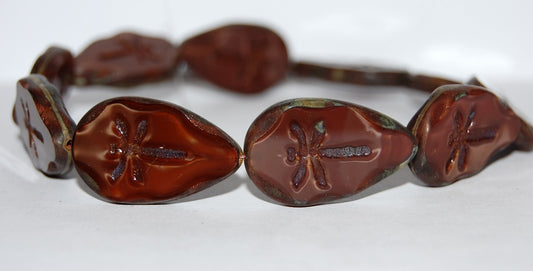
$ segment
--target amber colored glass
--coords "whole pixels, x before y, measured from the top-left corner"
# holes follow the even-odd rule
[[[78,125],[73,142],[73,156],[77,170],[85,182],[98,194],[109,201],[125,203],[158,203],[181,198],[210,186],[232,174],[240,166],[241,152],[239,146],[225,133],[197,115],[181,107],[161,101],[143,98],[122,97],[105,101],[95,106],[83,117]]]
[[[409,124],[409,128],[418,140],[419,149],[417,154],[410,164],[411,169],[416,176],[429,186],[440,186],[447,185],[475,174],[484,168],[490,162],[516,148],[515,143],[519,139],[523,122],[507,105],[501,102],[499,98],[484,88],[470,85],[447,85],[437,89],[426,103],[414,117]]]
[[[322,99],[297,99],[282,102],[271,107],[264,112],[254,121],[247,134],[245,144],[245,163],[249,176],[262,192],[281,203],[293,206],[307,206],[326,202],[355,194],[372,185],[389,175],[408,162],[416,150],[414,139],[407,129],[392,119],[375,111],[356,105],[338,101]]]
[[[110,38],[96,41],[90,45],[75,58],[74,81],[75,85],[88,85],[95,84],[128,86],[146,82],[155,81],[169,77],[173,74],[177,59],[177,52],[173,45],[163,39],[143,36],[132,33],[120,33]]]
[[[282,39],[273,31],[263,27],[248,25],[227,25],[188,39],[179,47],[179,58],[185,61],[191,69],[207,80],[223,88],[243,93],[254,93],[262,91],[285,78],[288,71],[288,55],[286,47]]]
[[[74,63],[72,54],[68,50],[53,46],[49,48],[37,59],[32,68],[31,73],[44,75],[48,80],[51,83],[62,93],[64,93],[71,83],[73,72],[73,67]]]
[[[66,173],[70,170],[72,165],[71,150],[71,139],[75,129],[76,125],[69,115],[64,105],[58,90],[41,75],[33,74],[18,81],[17,86],[17,92],[13,114],[14,120],[18,125],[22,141],[35,167],[47,175],[54,176],[60,176]]]

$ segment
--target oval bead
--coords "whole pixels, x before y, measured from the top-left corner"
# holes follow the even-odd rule
[[[282,39],[272,30],[262,27],[250,25],[228,25],[204,33],[186,40],[180,47],[179,58],[187,62],[191,69],[207,80],[223,88],[243,93],[254,93],[262,91],[283,79],[287,73],[289,63],[287,49]]]
[[[173,45],[163,39],[143,36],[132,33],[120,33],[110,38],[99,40],[91,44],[81,53],[75,58],[74,79],[75,84],[80,85],[102,84],[105,85],[131,85],[163,79],[172,75],[176,64],[177,52]]]
[[[76,130],[73,143],[73,158],[79,174],[91,189],[108,201],[123,203],[158,203],[177,199],[199,191],[212,185],[232,174],[240,166],[241,152],[239,146],[223,131],[195,114],[179,106],[157,100],[132,97],[121,97],[104,101],[94,107],[81,119]]]
[[[258,188],[268,196],[286,205],[299,206],[307,206],[326,202],[353,195],[376,183],[391,174],[410,160],[416,150],[413,137],[402,125],[390,118],[375,111],[356,105],[339,101],[322,99],[297,99],[282,102],[272,106],[261,114],[254,122],[248,131],[245,143],[245,163],[248,174]]]
[[[65,107],[58,91],[53,85],[49,83],[45,77],[36,73],[18,81],[17,86],[17,92],[13,115],[15,123],[17,123],[20,129],[20,137],[32,161],[33,165],[47,175],[54,176],[60,176],[66,173],[70,170],[72,165],[71,150],[71,141],[76,125],[69,115]]]
[[[72,79],[74,62],[72,54],[68,50],[54,46],[47,49],[36,61],[31,71],[32,74],[40,74],[46,77],[50,83],[56,86],[60,93],[64,93],[69,86]]]
[[[484,88],[470,85],[446,85],[435,90],[427,102],[413,118],[408,126],[419,142],[419,151],[410,164],[410,168],[417,177],[429,186],[444,186],[475,174],[499,156],[511,150],[520,133],[522,121],[509,107],[501,102],[499,98]]]

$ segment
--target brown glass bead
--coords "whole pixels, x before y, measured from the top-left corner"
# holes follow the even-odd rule
[[[245,142],[246,168],[250,177],[259,189],[272,198],[284,204],[295,206],[305,206],[323,203],[355,194],[383,179],[408,162],[416,150],[414,139],[407,129],[392,119],[375,111],[360,106],[339,101],[322,99],[298,99],[281,102],[269,108],[256,119],[248,131]]]
[[[20,136],[26,148],[34,166],[46,174],[52,176],[59,176],[68,172],[71,168],[72,163],[71,152],[71,140],[76,125],[67,112],[57,89],[42,75],[34,74],[18,81],[17,86],[17,92],[14,110],[14,119],[20,129]]]
[[[185,41],[180,47],[179,57],[187,62],[191,69],[207,80],[223,88],[243,93],[254,93],[262,91],[278,82],[286,76],[288,69],[288,55],[286,47],[282,39],[273,31],[263,27],[248,25],[228,25],[196,36]]]
[[[72,79],[73,69],[73,63],[74,63],[72,54],[68,50],[57,47],[50,47],[37,59],[32,68],[31,73],[41,74],[47,78],[49,82],[56,86],[60,93],[64,93],[69,86]]]
[[[419,142],[419,149],[417,154],[410,164],[411,169],[416,176],[429,186],[440,186],[447,185],[477,173],[493,160],[515,148],[514,144],[519,137],[522,121],[507,105],[501,102],[499,98],[484,88],[470,85],[447,85],[438,88],[411,121],[409,127]]]
[[[73,145],[73,156],[77,170],[82,178],[97,194],[110,201],[124,203],[156,203],[177,199],[199,191],[212,185],[232,174],[240,166],[241,152],[239,146],[226,134],[218,128],[190,111],[172,104],[152,99],[129,97],[122,97],[104,101],[91,109],[81,120],[75,133]]]
[[[109,85],[130,85],[159,80],[171,76],[176,65],[177,51],[168,41],[159,38],[147,37],[131,33],[122,33],[107,39],[99,40],[93,43],[75,58],[75,69],[74,67],[75,84],[80,85],[100,84]]]

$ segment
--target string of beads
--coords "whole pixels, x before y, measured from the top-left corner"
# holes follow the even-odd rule
[[[419,179],[430,186],[444,186],[475,174],[490,163],[514,150],[533,150],[533,128],[475,78],[465,83],[398,70],[369,67],[342,67],[290,61],[285,44],[279,35],[265,27],[249,25],[228,25],[194,36],[175,46],[163,39],[125,33],[94,42],[75,58],[67,49],[52,46],[38,58],[29,76],[18,81],[13,117],[20,130],[20,137],[35,167],[48,176],[63,176],[74,165],[79,175],[103,200],[119,203],[156,203],[176,200],[206,188],[233,174],[243,162],[252,181],[265,194],[285,205],[306,206],[325,203],[355,194],[387,177],[406,164]],[[70,85],[96,85],[128,86],[165,79],[173,75],[177,66],[181,64],[218,87],[245,94],[260,93],[289,76],[314,77],[336,82],[373,86],[402,86],[432,93],[430,97],[406,127],[388,116],[363,106],[336,100],[307,98],[282,101],[266,109],[250,126],[244,144],[244,150],[226,133],[205,119],[182,107],[164,101],[135,97],[119,97],[103,101],[88,111],[76,125],[64,105],[62,97]]]

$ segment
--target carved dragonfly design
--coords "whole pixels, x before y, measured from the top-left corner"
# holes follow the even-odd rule
[[[449,173],[455,166],[460,172],[464,171],[466,167],[466,163],[469,153],[469,146],[485,143],[492,141],[495,139],[497,129],[493,127],[482,128],[476,127],[474,120],[477,112],[473,108],[465,119],[463,113],[459,111],[455,112],[454,119],[454,127],[448,139],[448,145],[453,150],[446,164],[446,173]]]
[[[120,118],[115,119],[115,126],[120,136],[120,144],[110,144],[110,149],[109,153],[114,154],[118,154],[120,157],[118,165],[114,169],[111,175],[113,182],[116,182],[118,178],[124,174],[128,161],[131,160],[132,181],[142,184],[143,182],[143,167],[141,163],[141,159],[154,162],[158,159],[184,159],[187,154],[185,151],[169,149],[163,147],[155,148],[141,146],[148,130],[148,125],[146,119],[139,122],[136,128],[135,135],[130,139],[127,122]]]
[[[371,148],[367,145],[335,147],[323,147],[322,144],[325,138],[326,132],[323,121],[316,122],[309,142],[304,131],[298,122],[293,121],[290,125],[290,133],[298,140],[298,149],[291,147],[287,148],[287,161],[298,163],[292,179],[292,184],[297,190],[305,186],[304,181],[309,169],[312,171],[317,185],[319,189],[327,190],[331,187],[327,179],[325,170],[320,159],[350,159],[369,156],[372,152]]]

